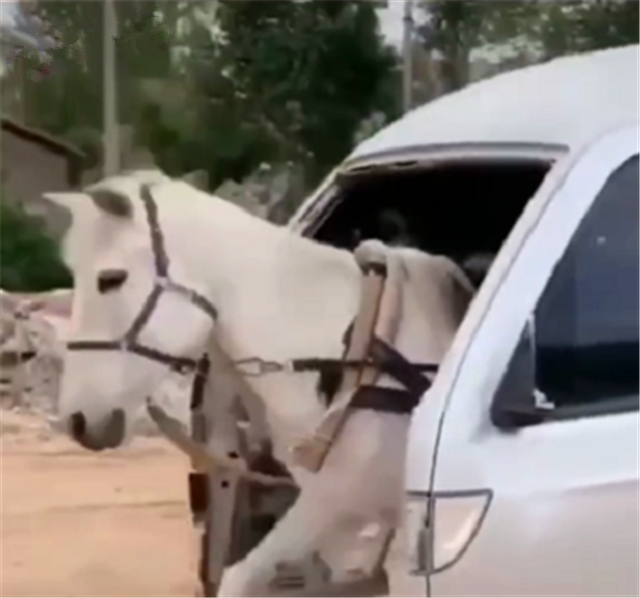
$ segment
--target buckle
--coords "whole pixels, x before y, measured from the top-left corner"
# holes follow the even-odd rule
[[[293,368],[292,364],[288,362],[283,363],[271,361],[266,361],[260,358],[248,358],[243,360],[239,360],[233,363],[242,374],[248,377],[256,377],[264,375],[279,373],[287,371]]]

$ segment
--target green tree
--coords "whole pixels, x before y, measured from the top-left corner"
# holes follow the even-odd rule
[[[53,74],[44,80],[23,80],[23,113],[28,124],[41,128],[77,144],[97,161],[99,157],[102,122],[103,50],[103,2],[76,0],[63,0],[52,2],[39,0],[36,8],[60,35],[63,45],[55,54]],[[171,49],[178,11],[176,3],[132,0],[115,2],[120,33],[116,43],[118,72],[119,114],[122,124],[135,123],[145,103],[142,85],[144,79],[166,77],[171,65]]]
[[[419,42],[429,51],[438,51],[441,56],[440,77],[444,93],[461,88],[469,82],[471,51],[491,45],[515,46],[537,50],[537,60],[545,60],[559,56],[638,42],[639,2],[624,0],[577,0],[558,2],[511,0],[456,0],[423,0],[422,5],[428,20],[418,31]],[[506,60],[504,66],[509,68],[513,65]]]
[[[389,93],[389,79],[396,76],[397,58],[395,51],[385,46],[379,31],[375,6],[365,2],[342,0],[299,2],[284,0],[257,2],[246,0],[222,0],[215,11],[216,37],[202,34],[188,65],[189,78],[195,95],[200,98],[203,120],[198,122],[199,130],[191,137],[188,169],[205,168],[214,184],[228,177],[240,179],[264,163],[295,163],[303,165],[309,182],[313,183],[351,150],[355,133],[363,119],[377,110],[394,117],[398,112],[398,97]]]
[[[422,6],[428,19],[418,30],[418,38],[423,47],[429,51],[437,51],[441,57],[440,80],[444,93],[459,89],[469,83],[471,51],[492,44],[507,43],[522,35],[524,25],[538,15],[539,8],[534,1],[492,0],[475,1],[465,0],[449,1],[445,0],[423,1]]]
[[[0,264],[0,284],[4,290],[15,292],[36,292],[59,288],[68,288],[72,286],[70,273],[61,260],[57,243],[46,235],[39,220],[28,215],[16,204],[2,198],[0,202]]]
[[[532,21],[530,36],[542,45],[545,59],[568,54],[638,43],[639,33],[640,3],[630,0],[575,0],[571,2],[559,3],[542,3],[538,8],[538,18]]]
[[[229,177],[239,181],[263,164],[279,165],[292,163],[301,167],[310,186],[349,152],[362,122],[376,112],[389,119],[399,115],[398,59],[395,50],[386,46],[380,33],[375,4],[356,0],[274,1],[223,0],[182,3],[124,0],[116,2],[120,34],[117,44],[120,118],[123,124],[133,125],[137,141],[151,149],[160,167],[174,175],[205,169],[213,188]],[[57,57],[58,72],[43,82],[27,82],[25,103],[28,123],[68,139],[99,160],[102,125],[102,82],[103,76],[102,3],[80,0],[42,1],[38,2],[53,26],[61,31],[64,44]]]

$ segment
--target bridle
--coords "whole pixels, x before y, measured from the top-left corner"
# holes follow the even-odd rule
[[[143,185],[141,189],[141,198],[145,209],[150,235],[155,273],[154,286],[127,332],[119,340],[79,340],[67,342],[68,351],[115,351],[132,353],[165,365],[181,373],[196,370],[203,360],[169,354],[143,344],[138,340],[141,332],[151,318],[160,298],[163,293],[172,293],[183,297],[210,317],[214,323],[218,317],[218,312],[214,305],[203,295],[172,280],[169,274],[170,263],[165,246],[164,238],[158,219],[158,209],[149,185]]]

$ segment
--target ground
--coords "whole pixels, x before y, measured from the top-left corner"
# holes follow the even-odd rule
[[[41,419],[3,410],[0,416],[0,596],[196,596],[198,549],[187,505],[186,480],[189,464],[185,457],[160,438],[139,438],[131,447],[97,454],[84,450],[64,437],[53,433]],[[418,594],[400,580],[395,591],[397,596],[424,596],[421,585]],[[406,565],[396,559],[395,572],[405,571]]]
[[[0,452],[1,479],[0,528],[0,596],[193,596],[196,582],[197,553],[187,505],[186,488],[187,460],[161,439],[140,439],[127,449],[97,455],[81,449],[66,439],[49,431],[35,418],[3,411],[1,415]]]

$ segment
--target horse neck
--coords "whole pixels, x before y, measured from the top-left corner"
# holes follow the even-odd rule
[[[201,260],[210,266],[199,263],[200,272],[204,268],[211,299],[221,315],[215,331],[223,347],[234,360],[257,355],[268,359],[285,359],[297,356],[335,356],[340,355],[342,334],[357,311],[360,288],[360,275],[352,254],[299,237],[287,229],[254,217],[242,211],[231,210],[228,219],[211,218],[202,229],[204,245],[198,253]]]

